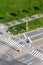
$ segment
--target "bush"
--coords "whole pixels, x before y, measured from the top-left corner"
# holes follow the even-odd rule
[[[23,13],[28,13],[28,10],[22,10]]]
[[[15,16],[19,15],[16,13],[12,13],[14,12],[10,13],[10,15]]]
[[[33,10],[37,10],[41,9],[37,6],[32,7],[35,9]]]
[[[0,19],[4,19],[4,17],[0,17]]]

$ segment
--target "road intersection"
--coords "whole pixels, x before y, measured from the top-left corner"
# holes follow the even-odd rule
[[[33,56],[33,59],[31,58],[32,62],[30,62],[30,64],[29,64],[29,61],[27,60],[27,63],[28,65],[32,65],[32,64],[35,65],[33,64],[33,60],[35,58],[35,60],[37,59],[37,60],[39,60],[39,62],[43,62],[43,52],[40,52],[37,50],[38,49],[38,47],[35,46],[34,43],[36,41],[40,39],[43,39],[43,28],[38,28],[38,29],[29,32],[25,32],[26,33],[19,34],[15,36],[11,33],[8,31],[8,28],[9,26],[7,26],[5,24],[0,24],[0,58],[6,60],[6,61],[11,61],[12,59],[16,59],[18,61],[20,60],[21,61],[22,58],[22,61],[24,61],[25,62],[25,59],[23,60],[22,56],[24,55],[25,56],[26,55],[27,57],[26,58],[30,55]],[[40,14],[40,17],[38,17],[38,15],[31,16],[32,19],[29,20],[34,20],[34,19],[37,19],[43,17],[43,14]],[[27,44],[27,42],[26,42],[26,37],[28,38],[29,37],[29,44]],[[29,44],[32,44],[32,45],[30,45],[31,49],[29,48]],[[22,22],[19,23],[18,21],[17,24],[23,23]],[[21,59],[18,60],[19,57],[21,57]],[[27,36],[25,37],[24,34]],[[39,48],[40,51],[40,48],[43,48],[41,47]],[[32,42],[30,42],[30,39]],[[18,49],[20,52],[18,52]],[[22,19],[24,21],[24,19]],[[12,26],[12,25],[9,25]],[[1,48],[3,48],[1,49]],[[2,51],[2,50],[4,50]],[[29,54],[27,55],[27,54]],[[30,59],[28,58],[28,59]],[[10,59],[8,60],[8,59]],[[42,64],[43,65],[43,63]],[[16,24],[15,25],[16,25]],[[42,45],[43,46],[43,45]],[[13,52],[13,53],[12,53]],[[15,55],[14,55],[15,54]],[[36,63],[36,62],[35,63]]]

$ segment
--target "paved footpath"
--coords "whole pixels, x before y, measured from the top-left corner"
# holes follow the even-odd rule
[[[39,14],[36,14],[29,17],[20,19],[15,21],[15,23],[13,22],[9,22],[7,23],[11,25],[9,26],[11,26],[23,23],[24,22],[25,22],[27,21],[25,20],[30,21],[41,18],[43,17],[43,13]]]

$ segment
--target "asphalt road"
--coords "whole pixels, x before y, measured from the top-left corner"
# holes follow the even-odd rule
[[[23,63],[26,63],[28,65],[43,65],[43,61],[41,61],[38,59],[34,57],[29,54],[27,54],[17,59],[19,61]]]
[[[37,29],[30,32],[25,33],[26,37],[28,38],[28,37],[33,41],[37,40],[38,39],[43,38],[43,28],[39,29]],[[19,35],[15,36],[16,39],[20,39],[20,41],[25,39],[24,34]]]

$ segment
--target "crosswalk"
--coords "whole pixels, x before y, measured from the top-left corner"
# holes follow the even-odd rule
[[[9,37],[9,39],[8,37],[4,38],[5,43],[6,42],[5,44],[10,46],[16,49],[16,50],[20,50],[20,52],[22,48],[23,50],[28,52],[30,46],[31,48],[30,54],[39,59],[39,60],[43,60],[43,53],[34,48],[33,49],[34,45],[33,47],[28,45],[29,44],[26,44],[23,42],[25,45],[21,44],[18,42],[14,40]],[[25,38],[25,35],[24,36]],[[22,37],[21,38],[22,40]],[[25,48],[24,49],[24,47],[25,47]]]
[[[42,61],[43,59],[43,53],[42,53],[35,49],[34,49],[30,51],[30,54]]]
[[[24,46],[25,45],[21,45],[19,42],[15,42],[17,41],[10,39],[12,38],[6,38],[3,40],[7,43],[6,44],[18,50],[21,50]]]
[[[9,44],[8,45],[13,47],[16,48],[16,49],[21,51],[21,49],[24,49],[24,45],[21,44],[16,42],[17,41],[10,39],[12,38],[7,38],[3,41],[5,41]],[[31,48],[30,53],[32,55],[42,61],[43,59],[43,53],[34,48]],[[28,44],[27,46],[29,47]],[[26,48],[27,48],[27,47],[26,46]]]

